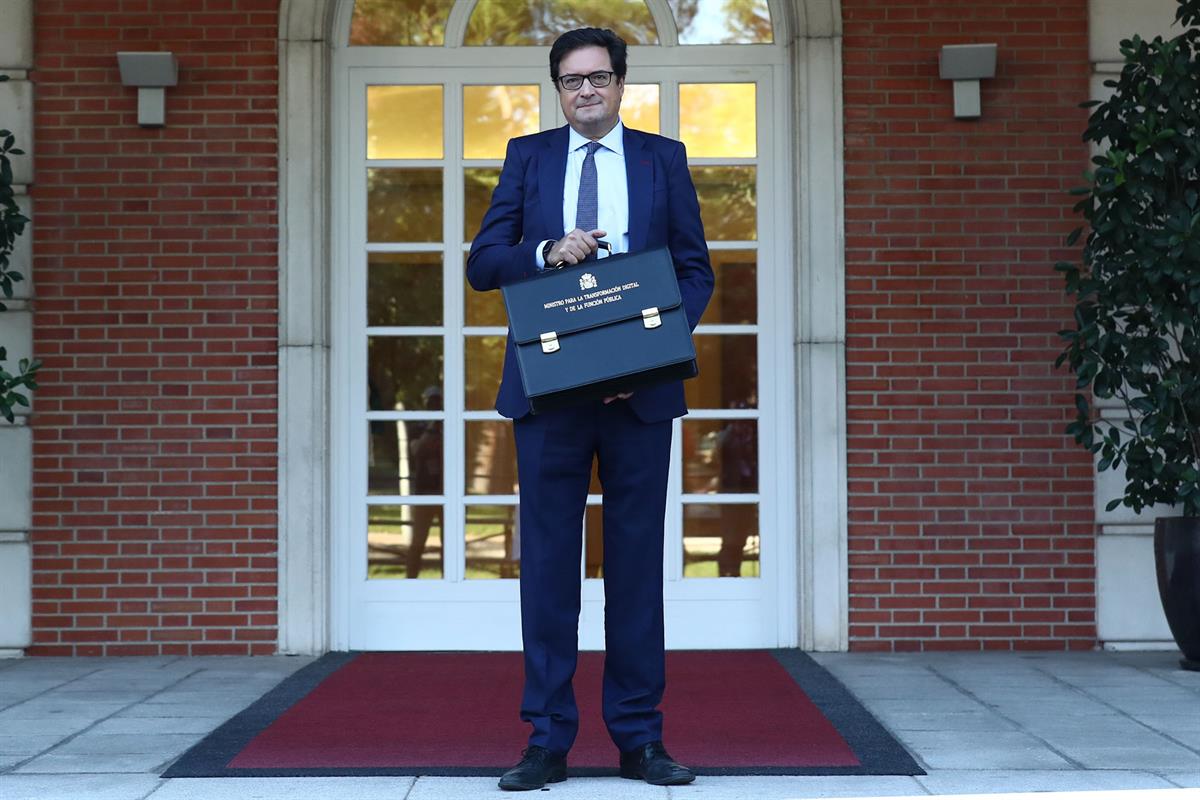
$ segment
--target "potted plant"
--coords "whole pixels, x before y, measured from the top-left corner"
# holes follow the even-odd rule
[[[1153,506],[1168,506],[1179,515],[1156,518],[1154,543],[1159,587],[1170,628],[1184,655],[1183,666],[1200,670],[1200,27],[1200,0],[1180,0],[1175,21],[1185,29],[1173,38],[1146,41],[1136,36],[1120,43],[1125,64],[1119,78],[1104,83],[1114,91],[1109,100],[1084,104],[1093,109],[1083,138],[1099,149],[1075,210],[1087,221],[1081,265],[1063,262],[1057,265],[1075,302],[1074,327],[1060,333],[1066,344],[1057,364],[1066,363],[1077,378],[1077,417],[1066,430],[1098,457],[1098,470],[1125,469],[1124,495],[1107,503],[1110,511],[1122,504],[1138,512]],[[1104,418],[1092,400],[1118,399],[1119,417]],[[1084,228],[1071,233],[1067,244],[1075,245]]]
[[[24,279],[22,274],[10,268],[10,256],[14,248],[16,238],[22,234],[29,220],[20,211],[15,199],[10,155],[22,155],[23,151],[15,147],[14,138],[10,131],[0,129],[0,289],[5,299],[13,298],[13,284]],[[37,389],[35,375],[41,364],[35,360],[23,359],[19,362],[17,374],[13,375],[0,367],[0,414],[11,424],[14,420],[13,406],[17,405],[28,406],[28,400],[21,389]],[[0,366],[8,359],[6,349],[0,345]],[[8,76],[0,74],[0,82],[8,80]],[[4,303],[0,301],[0,311],[6,310]]]

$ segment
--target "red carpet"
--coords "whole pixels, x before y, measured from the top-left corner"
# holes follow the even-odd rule
[[[257,737],[229,765],[236,768],[272,767],[509,766],[519,759],[530,728],[518,718],[522,681],[521,655],[517,653],[367,653],[336,672]],[[844,740],[785,671],[767,652],[671,652],[668,657],[668,690],[662,705],[667,727],[663,735],[674,757],[693,766],[769,766],[858,765],[858,761]],[[580,734],[569,756],[572,767],[611,767],[617,753],[603,726],[600,710],[602,653],[582,653],[574,685],[580,710]]]
[[[214,775],[498,774],[519,759],[530,729],[518,716],[523,669],[520,653],[332,653],[293,676],[191,750],[165,773],[167,777]],[[797,651],[668,652],[664,739],[673,757],[705,774],[920,774],[920,770],[907,754],[823,668]],[[604,728],[600,708],[603,653],[582,653],[574,685],[582,726],[568,760],[573,774],[611,774],[618,755]],[[823,697],[820,708],[799,684]],[[832,713],[847,736],[825,715]]]

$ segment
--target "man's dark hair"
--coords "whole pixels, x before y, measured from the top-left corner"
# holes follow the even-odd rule
[[[559,73],[559,64],[562,58],[572,51],[585,47],[597,46],[606,48],[609,54],[613,72],[620,80],[625,78],[627,66],[627,44],[610,29],[582,28],[563,33],[552,45],[549,56],[551,79],[557,80]]]

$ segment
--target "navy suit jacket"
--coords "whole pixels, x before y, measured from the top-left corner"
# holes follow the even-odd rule
[[[567,126],[510,140],[498,184],[467,261],[467,279],[476,291],[494,290],[537,274],[536,249],[542,241],[564,236],[563,191],[569,139]],[[695,328],[712,294],[714,280],[695,190],[688,170],[684,145],[672,139],[625,128],[623,140],[628,189],[629,252],[636,252],[667,246],[672,253],[682,301],[691,328]],[[681,381],[637,390],[628,401],[636,415],[646,423],[679,417],[687,412]],[[530,413],[529,403],[523,388],[510,331],[501,383],[495,407],[503,416],[515,419]],[[603,269],[602,258],[596,268]]]

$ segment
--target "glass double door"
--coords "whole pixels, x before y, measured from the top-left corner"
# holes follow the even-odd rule
[[[352,649],[516,649],[520,648],[518,478],[511,424],[492,409],[503,361],[507,321],[499,292],[475,293],[464,281],[465,258],[497,182],[508,138],[562,125],[561,110],[543,69],[461,70],[421,71],[363,68],[349,70],[340,170],[346,203],[338,217],[337,250],[343,263],[335,293],[334,403],[341,433],[336,438],[335,539],[344,604],[345,641]],[[668,645],[675,647],[773,646],[779,642],[775,622],[779,509],[772,505],[775,460],[788,457],[769,436],[777,408],[770,349],[763,341],[772,304],[763,277],[771,257],[764,234],[772,221],[757,199],[771,191],[769,170],[759,168],[767,142],[768,71],[743,70],[736,80],[714,84],[710,72],[653,69],[654,81],[628,84],[621,110],[626,126],[685,140],[716,272],[716,292],[695,336],[701,376],[686,384],[690,416],[675,422],[665,556]],[[601,487],[594,475],[583,527],[581,647],[603,648]]]

